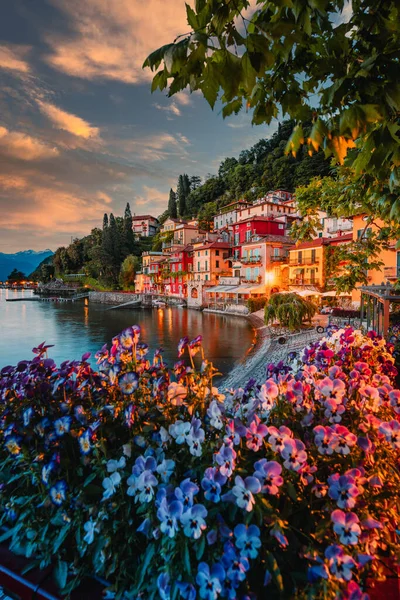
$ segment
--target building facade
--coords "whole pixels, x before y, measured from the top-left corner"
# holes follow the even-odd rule
[[[158,232],[159,226],[159,221],[154,217],[150,215],[146,215],[138,216],[134,215],[132,218],[132,229],[135,237],[147,237],[154,236]]]

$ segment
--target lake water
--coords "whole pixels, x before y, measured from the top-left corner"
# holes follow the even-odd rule
[[[57,303],[26,300],[15,302],[6,302],[7,298],[32,298],[32,291],[16,291],[0,289],[0,366],[13,365],[23,359],[29,359],[34,356],[31,351],[33,347],[44,341],[55,346],[49,350],[49,356],[59,363],[67,359],[79,359],[84,352],[89,351],[92,355],[106,343],[110,343],[112,338],[129,325],[138,324],[142,327],[142,340],[149,345],[151,352],[159,347],[164,348],[164,358],[170,366],[177,360],[177,344],[180,338],[187,334],[190,339],[202,334],[206,357],[214,363],[223,374],[227,374],[235,364],[242,359],[252,344],[253,332],[247,320],[236,317],[208,313],[187,309],[174,308],[126,309],[108,310],[106,305],[84,301]]]

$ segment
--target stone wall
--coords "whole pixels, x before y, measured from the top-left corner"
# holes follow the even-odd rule
[[[114,305],[122,304],[124,303],[141,299],[140,295],[132,293],[112,292],[100,292],[91,291],[89,294],[89,301],[94,302],[107,304]]]

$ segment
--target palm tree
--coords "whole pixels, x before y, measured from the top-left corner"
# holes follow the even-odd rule
[[[283,293],[276,293],[271,295],[269,300],[265,307],[264,320],[267,325],[276,321],[283,327],[286,327],[292,331],[300,329],[304,321],[311,321],[317,310],[316,305],[312,302],[303,298],[295,293],[281,294]]]

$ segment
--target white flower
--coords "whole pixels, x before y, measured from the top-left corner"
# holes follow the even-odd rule
[[[126,465],[126,460],[124,456],[122,456],[118,461],[112,459],[107,462],[107,469],[108,473],[113,473],[117,471],[117,470],[125,467]]]
[[[96,521],[88,520],[84,525],[84,529],[86,532],[86,534],[83,539],[87,544],[89,544],[93,543],[94,539],[94,533],[98,531],[97,527],[97,523]]]
[[[132,448],[130,443],[129,443],[122,445],[123,450],[123,454],[129,458],[131,457]]]
[[[216,400],[213,400],[210,404],[209,408],[207,410],[207,414],[210,418],[210,424],[217,429],[221,429],[223,427],[222,414],[219,406]]]
[[[175,466],[175,461],[174,461],[170,459],[164,459],[157,467],[156,471],[160,474],[161,478],[164,483],[167,483],[174,470]]]
[[[178,406],[182,405],[184,400],[187,395],[187,388],[181,384],[175,382],[171,382],[168,388],[168,398],[173,405]]]
[[[186,440],[186,439],[189,434],[192,425],[188,422],[184,422],[179,420],[174,424],[169,427],[169,432],[175,440],[177,444],[183,444]]]
[[[160,433],[161,441],[163,443],[165,443],[171,440],[171,437],[166,429],[162,426],[159,433]]]
[[[116,491],[116,487],[117,488],[121,481],[121,475],[116,471],[111,474],[111,477],[107,477],[103,480],[102,484],[105,491],[103,493],[103,500],[110,498]]]

